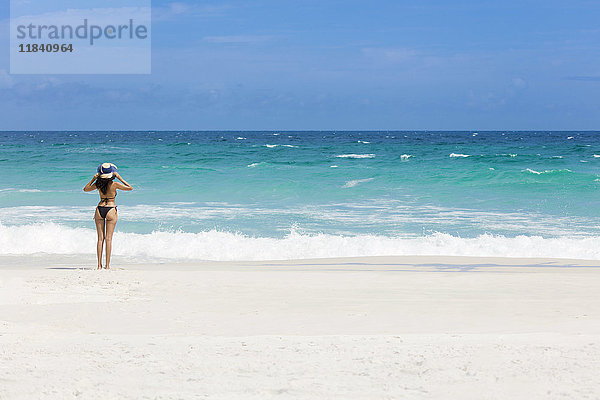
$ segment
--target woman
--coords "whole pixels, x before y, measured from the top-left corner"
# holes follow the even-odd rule
[[[83,189],[86,193],[98,189],[100,197],[100,202],[96,208],[94,217],[98,236],[97,247],[98,269],[102,269],[102,255],[104,242],[106,242],[106,264],[105,268],[109,269],[112,246],[112,237],[117,221],[117,208],[115,202],[116,193],[117,189],[129,191],[133,190],[132,186],[127,183],[118,173],[116,165],[109,163],[103,163],[98,167],[98,171],[87,185]],[[123,183],[112,181],[116,178]]]

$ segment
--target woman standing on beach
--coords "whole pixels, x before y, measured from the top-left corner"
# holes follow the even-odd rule
[[[100,197],[100,201],[95,210],[95,214],[94,218],[98,236],[97,247],[98,269],[102,269],[102,260],[103,244],[106,243],[106,264],[105,269],[109,269],[110,260],[112,248],[112,237],[117,221],[117,208],[115,202],[116,193],[117,189],[128,191],[133,190],[132,186],[125,181],[119,174],[115,165],[110,163],[103,163],[98,167],[98,171],[87,185],[83,189],[86,193],[98,189]],[[112,182],[116,177],[120,182]]]

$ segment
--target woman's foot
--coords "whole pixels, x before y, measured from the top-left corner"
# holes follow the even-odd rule
[[[102,267],[103,269],[102,264],[98,264],[97,270],[98,269],[102,269]]]
[[[109,268],[108,264],[105,268],[105,269],[109,269]]]

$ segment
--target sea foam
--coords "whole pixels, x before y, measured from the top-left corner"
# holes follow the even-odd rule
[[[188,260],[273,260],[365,256],[402,255],[443,255],[466,256],[566,258],[600,260],[600,237],[566,238],[544,238],[537,236],[523,236],[509,237],[485,234],[472,238],[463,238],[442,233],[416,237],[409,237],[374,235],[358,235],[352,236],[321,234],[303,234],[292,228],[287,235],[281,238],[247,236],[239,233],[211,230],[198,233],[156,231],[149,234],[115,232],[113,250],[114,256],[129,256],[143,260],[153,259]],[[74,228],[52,223],[12,226],[0,225],[0,255],[22,255],[39,253],[60,254],[93,254],[95,250],[96,232],[90,229]]]
[[[375,156],[375,154],[342,154],[340,155],[336,155],[337,158],[353,158],[357,159],[368,158],[374,158]]]
[[[538,175],[545,174],[562,173],[567,172],[565,173],[569,173],[573,172],[569,169],[562,169],[550,170],[538,171],[528,168],[524,170],[522,170],[522,172],[526,172]]]
[[[368,178],[364,179],[361,179],[348,181],[342,186],[345,188],[350,188],[355,186],[361,183],[372,181],[375,178]]]

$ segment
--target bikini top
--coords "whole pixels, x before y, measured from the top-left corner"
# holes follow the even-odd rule
[[[116,193],[115,192],[115,196],[111,197],[101,197],[101,202],[104,202],[105,205],[108,204],[109,199],[114,201],[116,197]]]

